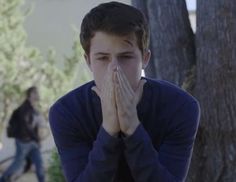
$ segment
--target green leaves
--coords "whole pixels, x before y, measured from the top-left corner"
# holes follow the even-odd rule
[[[62,170],[60,163],[59,157],[57,152],[56,149],[52,151],[51,158],[48,170],[47,169],[48,177],[48,182],[65,182],[65,179],[63,175]]]
[[[54,49],[50,48],[45,56],[36,48],[31,46],[27,46],[26,42],[27,40],[27,34],[23,25],[25,19],[29,11],[24,11],[20,8],[24,1],[22,0],[0,0],[0,77],[0,123],[6,121],[15,107],[16,107],[21,103],[24,98],[24,91],[29,87],[33,85],[38,86],[41,99],[40,106],[46,117],[49,108],[55,100],[70,90],[77,84],[89,80],[89,75],[86,69],[84,68],[86,64],[81,61],[82,51],[79,40],[78,32],[74,29],[76,33],[75,35],[74,44],[72,48],[72,55],[66,57],[60,62],[57,61],[57,55]]]

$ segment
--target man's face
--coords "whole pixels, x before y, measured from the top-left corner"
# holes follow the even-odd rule
[[[137,87],[141,76],[142,67],[143,69],[148,63],[150,55],[150,51],[143,52],[143,55],[137,44],[136,36],[133,34],[126,36],[120,36],[108,34],[104,32],[96,32],[94,36],[91,40],[90,47],[90,51],[89,55],[85,55],[85,58],[93,74],[94,79],[97,86],[100,89],[103,83],[104,76],[107,72],[109,67],[115,69],[118,65],[122,69],[129,82],[134,91]]]
[[[34,90],[30,93],[30,97],[29,98],[32,104],[37,104],[35,103],[39,102],[40,98],[39,94],[37,90]]]

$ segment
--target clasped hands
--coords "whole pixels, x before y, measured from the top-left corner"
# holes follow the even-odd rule
[[[99,90],[97,86],[92,87],[92,90],[96,92],[96,94],[100,97],[102,110],[103,120],[102,125],[105,130],[112,136],[116,136],[121,131],[124,135],[128,136],[132,135],[140,123],[138,118],[137,111],[136,107],[142,96],[143,91],[143,87],[147,80],[140,80],[138,85],[136,89],[133,89],[130,84],[122,69],[118,66],[113,69],[110,64],[107,72],[104,77],[103,84]]]

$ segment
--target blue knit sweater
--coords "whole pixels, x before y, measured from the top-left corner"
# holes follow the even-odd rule
[[[184,181],[188,171],[194,142],[198,128],[200,111],[198,103],[193,97],[179,88],[168,82],[143,78],[147,80],[144,86],[143,96],[137,107],[138,116],[141,124],[137,128],[131,136],[125,137],[122,134],[117,137],[110,136],[101,125],[102,121],[102,116],[100,98],[90,88],[96,84],[92,81],[70,92],[56,101],[51,108],[49,114],[50,124],[56,146],[58,150],[65,176],[68,182],[165,182]]]

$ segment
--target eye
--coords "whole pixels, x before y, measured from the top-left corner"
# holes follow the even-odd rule
[[[133,57],[134,56],[126,55],[122,55],[124,56],[119,56],[123,59],[132,59]]]
[[[97,60],[102,61],[108,61],[109,60],[108,57],[104,56],[100,57],[98,57]]]

